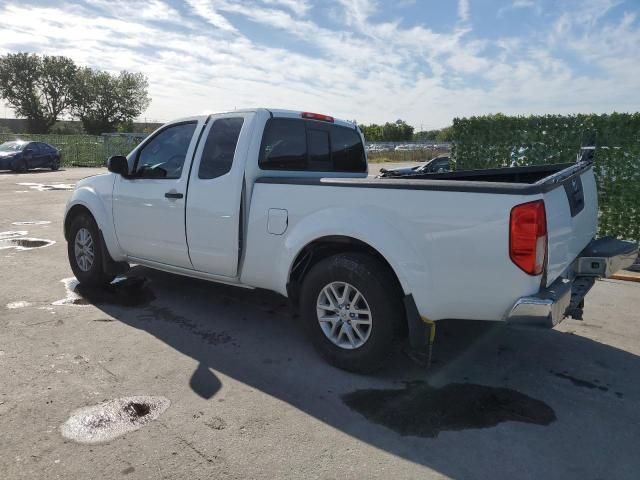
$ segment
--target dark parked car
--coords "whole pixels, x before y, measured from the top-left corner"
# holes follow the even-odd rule
[[[0,170],[4,169],[8,169],[20,172],[24,172],[32,168],[44,167],[53,170],[58,170],[60,165],[61,158],[60,151],[51,145],[41,142],[18,141],[14,141],[6,142],[0,145]]]
[[[403,176],[430,173],[441,173],[450,171],[449,156],[442,155],[434,158],[421,165],[410,167],[405,167],[388,170],[384,168],[381,169],[379,177],[383,178],[388,177]]]

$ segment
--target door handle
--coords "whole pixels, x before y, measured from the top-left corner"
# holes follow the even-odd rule
[[[183,198],[183,194],[182,193],[178,193],[174,191],[170,191],[165,193],[165,197],[171,199],[179,199]]]

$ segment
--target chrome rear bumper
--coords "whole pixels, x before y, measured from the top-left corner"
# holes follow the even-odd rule
[[[507,315],[506,322],[517,325],[553,328],[567,316],[581,318],[583,299],[593,285],[596,278],[609,277],[617,271],[632,265],[638,256],[638,244],[606,237],[591,242],[576,259],[573,265],[569,268],[564,277],[559,278],[550,286],[541,290],[535,295],[523,297],[517,300]]]

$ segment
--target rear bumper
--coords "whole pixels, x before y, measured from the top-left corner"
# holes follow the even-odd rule
[[[593,285],[596,278],[607,278],[619,270],[631,266],[638,256],[638,244],[606,237],[591,242],[581,253],[563,277],[559,278],[547,288],[541,290],[535,295],[523,297],[517,300],[508,314],[506,319],[510,324],[551,328],[558,324],[567,316],[581,317],[583,299]]]

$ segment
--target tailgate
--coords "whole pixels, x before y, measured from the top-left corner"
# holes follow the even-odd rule
[[[547,221],[548,243],[547,286],[560,276],[596,235],[598,212],[596,184],[592,164],[585,169],[578,169],[571,167],[569,171],[559,172],[557,178],[549,180],[555,187],[543,194],[545,205]]]

